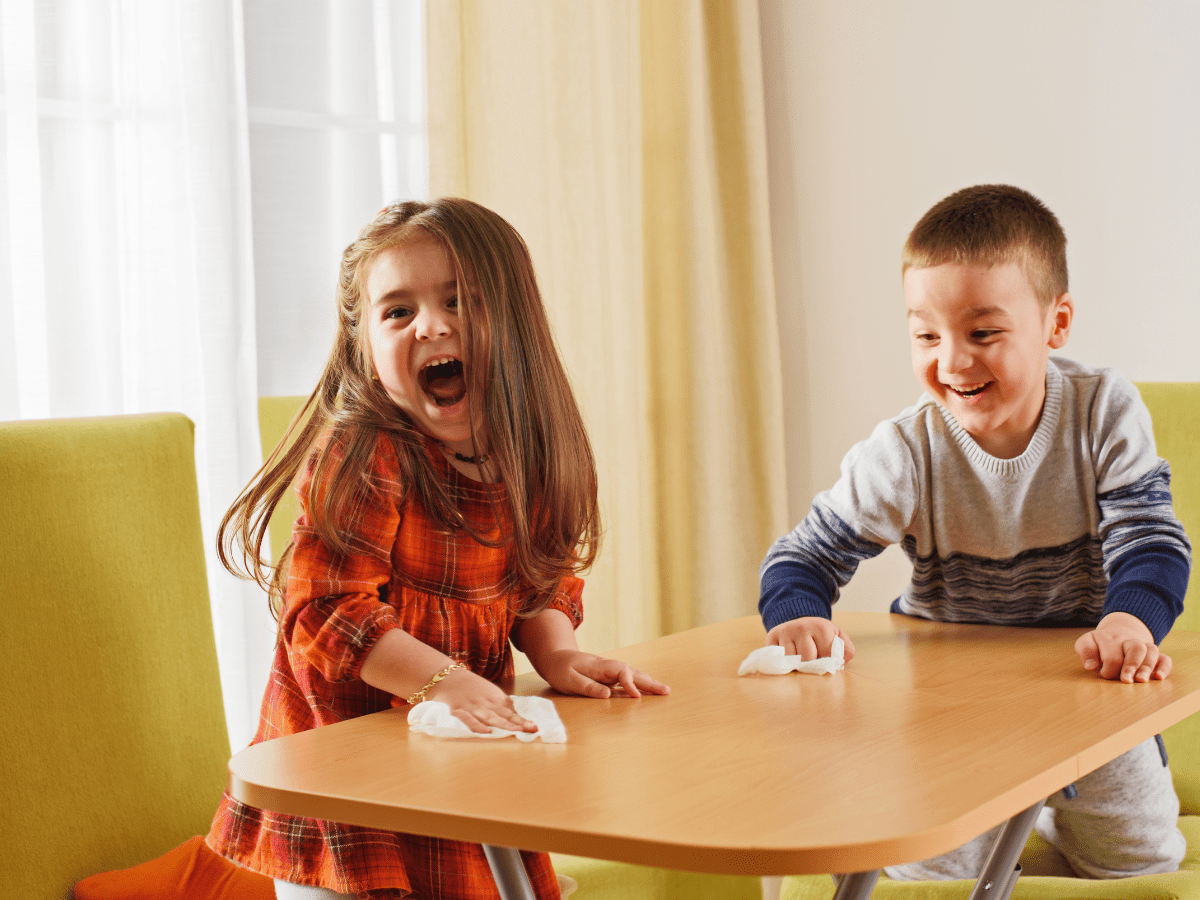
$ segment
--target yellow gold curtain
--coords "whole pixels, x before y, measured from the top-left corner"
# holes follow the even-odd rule
[[[780,376],[768,222],[765,139],[757,6],[753,0],[507,0],[428,0],[430,191],[469,197],[499,211],[529,242],[556,333],[597,450],[606,528],[604,550],[588,581],[582,643],[603,650],[755,610],[758,565],[769,543],[787,527]]]

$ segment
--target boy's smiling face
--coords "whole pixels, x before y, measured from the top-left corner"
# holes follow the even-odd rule
[[[1066,344],[1073,315],[1073,301],[1067,292],[1058,297],[1044,310],[1022,266],[1015,261],[988,267],[951,263],[925,268],[911,268],[904,273],[904,291],[908,313],[913,369],[926,391],[948,411],[986,452],[998,458],[1014,458],[1024,452],[1037,427],[1045,396],[1045,374],[1049,352]]]

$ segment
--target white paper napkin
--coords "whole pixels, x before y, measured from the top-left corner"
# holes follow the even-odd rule
[[[411,730],[439,737],[452,738],[498,738],[512,736],[523,742],[529,742],[539,738],[545,743],[566,743],[566,730],[551,700],[542,697],[526,696],[511,696],[517,714],[537,724],[537,732],[525,732],[492,727],[490,733],[475,733],[464,722],[452,715],[447,704],[433,700],[424,701],[414,706],[409,712],[407,720]]]
[[[844,669],[844,640],[835,636],[831,646],[831,656],[805,662],[799,655],[785,655],[783,648],[777,645],[765,646],[754,650],[740,665],[737,675],[759,674],[780,675],[795,671],[807,674],[832,674]]]

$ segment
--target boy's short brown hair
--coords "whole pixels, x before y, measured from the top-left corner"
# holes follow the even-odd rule
[[[957,191],[935,204],[916,224],[906,240],[902,256],[902,273],[911,268],[925,268],[948,263],[989,266],[1015,261],[1021,264],[1044,310],[1068,289],[1065,234],[1055,215],[1039,200],[1027,191],[1008,185],[978,185]]]

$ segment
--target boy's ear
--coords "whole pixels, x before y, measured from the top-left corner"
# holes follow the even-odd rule
[[[1066,344],[1073,319],[1073,300],[1069,292],[1065,292],[1054,300],[1048,312],[1051,326],[1048,342],[1050,349],[1060,349]]]

